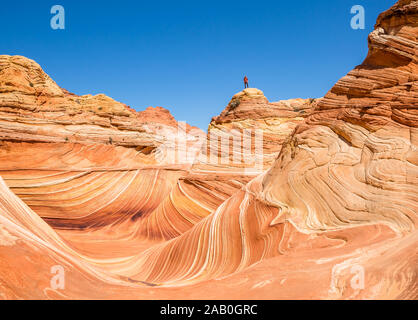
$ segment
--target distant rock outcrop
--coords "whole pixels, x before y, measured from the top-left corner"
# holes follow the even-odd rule
[[[0,138],[4,141],[55,143],[92,143],[109,144],[140,150],[145,149],[148,156],[148,151],[156,148],[177,133],[177,122],[168,110],[160,107],[147,109],[141,112],[137,112],[127,106],[112,99],[103,94],[78,96],[60,88],[41,68],[35,61],[19,56],[8,56],[2,55],[0,60]],[[189,127],[190,140],[203,135],[201,130]]]

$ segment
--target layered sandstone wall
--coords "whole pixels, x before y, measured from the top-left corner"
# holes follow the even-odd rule
[[[310,290],[318,284],[311,279],[329,279],[329,288],[321,288],[323,283],[319,281],[315,296],[325,298],[412,298],[417,296],[417,253],[418,171],[417,132],[418,98],[417,93],[418,1],[401,1],[379,17],[375,30],[369,37],[370,52],[365,61],[337,83],[284,143],[280,153],[270,169],[253,180],[242,190],[235,193],[206,218],[179,237],[133,258],[134,263],[124,269],[130,277],[146,281],[169,284],[193,284],[212,279],[226,279],[235,273],[248,274],[245,270],[252,265],[274,260],[278,268],[283,264],[288,266],[302,258],[310,260],[301,271],[302,261],[294,272],[298,273],[297,280],[289,274],[289,269],[279,272],[285,282],[289,277],[296,281],[288,286],[294,290]],[[360,288],[349,285],[350,271],[356,268],[363,270],[368,286]],[[279,282],[271,280],[263,285],[268,290],[278,290]],[[236,117],[225,112],[224,117],[231,121]],[[265,103],[259,95],[260,104]]]
[[[54,226],[62,228],[76,228],[101,227],[141,216],[152,210],[167,196],[179,177],[185,175],[200,147],[199,142],[206,136],[200,129],[186,125],[179,125],[169,111],[159,107],[138,112],[102,94],[78,96],[61,88],[32,60],[19,56],[4,56],[0,57],[0,174],[15,193],[42,217]],[[177,155],[182,149],[188,149],[191,156],[186,162]]]

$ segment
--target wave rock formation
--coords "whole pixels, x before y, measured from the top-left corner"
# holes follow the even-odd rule
[[[206,136],[201,130],[177,122],[164,108],[150,108],[140,113],[104,95],[77,96],[62,89],[34,62],[23,57],[0,56],[0,298],[9,299],[137,298],[144,299],[418,299],[417,213],[418,209],[418,1],[401,0],[379,16],[374,30],[369,36],[369,52],[364,62],[346,75],[322,98],[269,102],[259,89],[247,89],[235,95],[222,113],[212,119]],[[58,266],[64,270],[65,286],[53,286],[51,270]]]

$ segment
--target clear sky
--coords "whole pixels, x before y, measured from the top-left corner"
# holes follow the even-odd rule
[[[250,86],[261,89],[270,101],[293,98],[322,97],[337,80],[363,61],[367,53],[367,36],[373,29],[378,14],[394,4],[396,0],[301,0],[245,1],[226,0],[162,1],[157,0],[81,1],[74,0],[32,1],[3,1],[0,10],[0,54],[22,55],[35,60],[62,87],[79,95],[103,93],[138,110],[142,110],[149,106],[164,106],[178,119],[206,129],[211,118],[221,112],[234,94],[243,89],[243,76],[248,75]],[[366,22],[364,30],[354,30],[350,28],[351,7],[358,4],[365,8]],[[65,8],[65,30],[54,30],[50,27],[51,7],[58,4]]]

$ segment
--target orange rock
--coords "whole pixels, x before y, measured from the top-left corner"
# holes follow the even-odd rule
[[[178,137],[181,126],[177,126],[177,122],[164,108],[148,109],[140,113],[102,94],[78,96],[60,88],[34,61],[18,56],[0,56],[0,173],[14,192],[52,225],[59,228],[76,228],[99,227],[132,219],[154,209],[167,194],[180,176],[185,175],[200,147],[198,143],[204,136],[203,130],[193,127],[185,127],[183,134]],[[194,152],[189,162],[178,161],[177,151],[185,146],[191,148]],[[142,199],[136,191],[142,186]],[[159,188],[156,194],[154,188]]]
[[[247,89],[235,95],[220,116],[214,118],[210,124],[206,141],[203,145],[200,153],[187,176],[181,178],[170,193],[152,213],[143,220],[138,229],[138,236],[150,239],[172,239],[182,234],[191,228],[202,219],[217,209],[221,204],[247,184],[252,179],[271,166],[281,149],[283,143],[292,133],[297,125],[302,122],[311,111],[316,103],[315,99],[296,99],[270,103],[261,91],[257,89]],[[256,140],[259,134],[261,138],[258,147]],[[248,137],[248,146],[244,141]]]
[[[21,57],[0,57],[0,131],[4,141],[1,146],[0,215],[0,292],[4,299],[32,298],[45,299],[97,298],[189,299],[417,299],[417,267],[418,157],[417,95],[418,0],[401,0],[379,16],[375,29],[369,37],[369,53],[365,61],[344,77],[321,100],[294,100],[269,103],[261,91],[249,88],[234,96],[224,111],[210,123],[206,140],[198,156],[186,166],[166,150],[176,150],[178,143],[167,138],[174,133],[171,118],[164,110],[163,125],[146,110],[142,124],[134,112],[104,96],[74,96],[62,90],[32,62]],[[237,140],[248,132],[257,130],[263,133],[263,143],[251,160],[261,160],[261,174],[251,170],[253,163],[245,162],[245,148],[226,148],[230,135]],[[64,289],[50,288],[48,270],[56,264],[64,266],[68,280]],[[182,149],[198,150],[199,135],[197,131],[182,128]],[[125,143],[105,144],[101,132],[134,133]],[[62,133],[72,129],[68,111],[73,109],[79,141],[64,143]],[[106,119],[94,108],[103,103]],[[257,150],[257,143],[250,140],[249,151]],[[157,164],[158,149],[166,161]],[[162,132],[151,128],[165,128]]]

